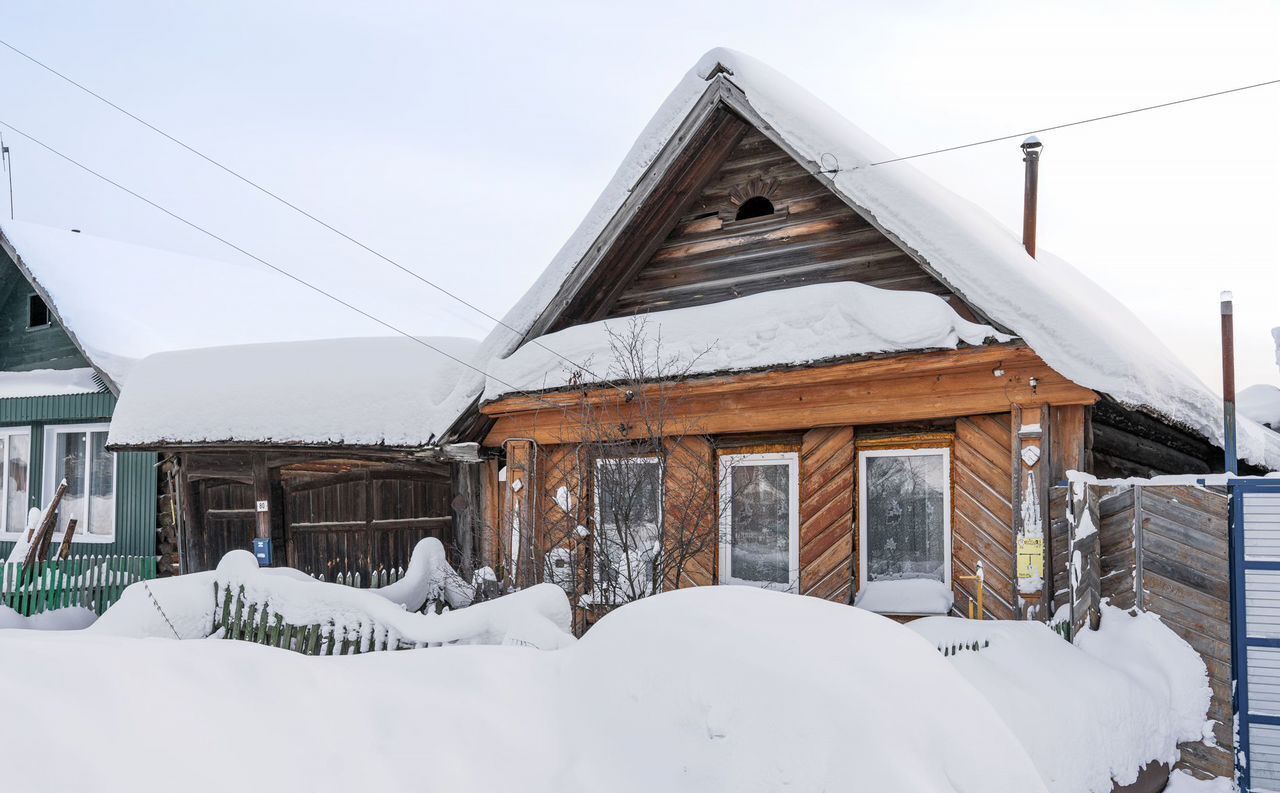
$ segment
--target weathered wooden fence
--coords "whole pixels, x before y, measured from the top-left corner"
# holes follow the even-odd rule
[[[1076,522],[1087,513],[1096,533],[1072,536],[1072,553],[1082,552],[1072,563],[1073,628],[1080,629],[1080,611],[1088,611],[1096,598],[1109,599],[1113,606],[1150,611],[1160,615],[1163,622],[1200,654],[1208,671],[1212,693],[1209,716],[1214,722],[1215,747],[1197,743],[1183,744],[1180,765],[1204,776],[1231,776],[1232,770],[1231,650],[1228,544],[1228,496],[1219,490],[1199,486],[1128,482],[1119,484],[1074,485],[1070,500]],[[1084,524],[1077,522],[1073,529],[1078,533]],[[1096,554],[1096,563],[1090,563],[1089,554]]]
[[[214,585],[215,609],[211,635],[224,639],[246,641],[310,655],[349,655],[380,651],[423,648],[430,644],[405,641],[396,631],[370,618],[359,618],[354,624],[337,621],[333,618],[320,622],[302,625],[286,622],[283,616],[272,608],[270,601],[259,604],[245,598],[244,586]]]
[[[91,609],[100,615],[117,600],[128,585],[137,581],[154,579],[156,575],[156,558],[149,556],[83,555],[61,560],[35,563],[30,569],[19,563],[0,563],[0,602],[25,616],[61,608],[77,606]]]

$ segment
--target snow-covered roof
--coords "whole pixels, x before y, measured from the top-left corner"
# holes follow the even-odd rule
[[[905,162],[871,166],[895,155],[812,94],[759,61],[729,49],[708,51],[660,107],[588,214],[532,287],[483,343],[480,361],[506,357],[514,351],[584,260],[589,260],[599,238],[677,130],[708,91],[721,92],[742,111],[763,121],[765,134],[807,166],[849,204],[904,244],[931,272],[990,319],[1017,334],[1054,369],[1076,383],[1175,422],[1221,444],[1223,420],[1221,401],[1171,350],[1124,305],[1068,263],[1045,253],[1032,260],[1012,233],[982,209],[952,193]],[[1249,420],[1241,421],[1238,447],[1245,460],[1280,469],[1280,437]],[[481,394],[484,379],[478,375],[459,385],[457,396]]]
[[[106,389],[93,369],[85,367],[65,370],[44,369],[18,372],[0,372],[0,399],[24,397],[51,396],[100,392]]]
[[[516,391],[536,391],[591,380],[593,376],[620,379],[729,372],[887,352],[957,347],[958,343],[981,344],[988,339],[1009,340],[989,326],[963,320],[940,296],[918,292],[886,290],[855,282],[836,282],[765,292],[718,303],[656,312],[632,319],[613,319],[578,325],[541,337],[538,344],[525,344],[508,357],[489,362],[485,400]],[[641,345],[640,355],[616,354],[629,345]],[[618,358],[624,357],[635,370],[619,371]],[[569,365],[564,358],[583,365],[580,371]]]
[[[449,355],[436,352],[409,338],[399,336],[333,339],[217,347],[160,353],[147,357],[135,366],[113,416],[109,444],[129,446],[236,443],[423,447],[454,420],[457,411],[441,405],[467,367],[449,356],[465,360],[476,351],[477,341],[452,337],[425,337],[421,340]]]
[[[1280,432],[1280,387],[1267,384],[1256,384],[1240,391],[1237,395],[1237,409],[1239,414],[1261,424],[1267,425]]]
[[[211,260],[18,221],[0,222],[0,245],[12,256],[46,298],[59,321],[90,362],[118,391],[136,362],[155,352],[225,345],[386,334],[369,321],[289,279],[256,264]]]

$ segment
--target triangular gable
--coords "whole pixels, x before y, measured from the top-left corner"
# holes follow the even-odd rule
[[[8,317],[15,314],[13,303],[16,296],[26,294],[28,289],[33,290],[45,303],[53,320],[53,327],[42,333],[56,334],[57,341],[48,346],[61,355],[61,359],[52,361],[61,367],[70,362],[78,367],[89,366],[93,368],[99,380],[114,394],[119,395],[119,386],[92,359],[77,337],[73,329],[66,325],[53,298],[26,265],[14,246],[0,229],[0,269],[5,271],[0,279],[0,293],[7,290],[7,294],[0,294],[0,308]]]

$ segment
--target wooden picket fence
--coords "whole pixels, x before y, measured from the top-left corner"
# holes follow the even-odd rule
[[[405,573],[404,567],[389,569],[380,569],[375,571],[367,579],[358,572],[337,572],[332,575],[332,583],[350,586],[354,588],[377,588],[394,583],[402,578]],[[323,582],[327,580],[324,574],[308,573],[314,578]]]
[[[66,559],[37,563],[29,571],[21,562],[0,564],[0,602],[25,616],[61,608],[77,606],[88,608],[100,615],[119,598],[128,585],[137,581],[155,579],[157,571],[156,558],[149,556],[96,555],[78,555]]]
[[[247,601],[242,585],[233,592],[232,585],[214,583],[215,608],[211,636],[250,642],[316,656],[351,655],[379,651],[413,649],[441,645],[406,641],[393,630],[370,619],[350,624],[337,623],[331,618],[327,622],[299,625],[286,622],[281,614],[272,610],[269,602],[260,604]]]

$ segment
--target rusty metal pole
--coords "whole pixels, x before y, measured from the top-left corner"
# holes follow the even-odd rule
[[[1020,145],[1024,154],[1025,172],[1023,225],[1023,246],[1033,259],[1036,254],[1036,240],[1038,193],[1038,167],[1043,143],[1034,135],[1029,137]]]
[[[1225,471],[1232,474],[1238,473],[1238,460],[1236,438],[1236,406],[1234,358],[1233,303],[1233,294],[1229,291],[1222,291],[1220,298],[1222,360],[1224,412],[1224,437]]]

